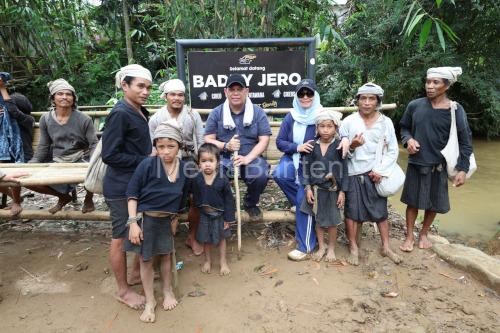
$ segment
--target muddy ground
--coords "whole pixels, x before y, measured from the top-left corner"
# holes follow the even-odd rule
[[[179,274],[180,305],[172,311],[157,310],[157,321],[153,324],[144,324],[139,321],[140,312],[128,308],[113,299],[115,285],[107,258],[110,232],[108,223],[62,221],[5,221],[0,223],[0,332],[286,332],[500,332],[500,297],[467,273],[453,268],[429,250],[416,250],[410,254],[399,253],[405,260],[399,267],[378,254],[379,238],[371,224],[365,224],[362,243],[361,264],[357,267],[342,264],[330,265],[308,261],[298,263],[287,260],[286,254],[293,246],[293,224],[247,225],[243,228],[243,255],[239,261],[236,254],[236,239],[231,239],[228,246],[231,275],[223,278],[214,273],[205,276],[200,270],[202,259],[191,254],[184,244],[187,228],[182,225],[176,240],[177,260],[185,263]],[[397,248],[404,236],[403,219],[392,211],[390,217],[393,249]],[[283,197],[275,194],[271,184],[261,200],[265,209],[283,209],[287,203]],[[48,206],[53,199],[44,196],[25,199],[25,204],[34,207]],[[347,253],[344,234],[340,231],[336,257],[343,258]],[[96,198],[98,209],[105,209],[101,198]],[[156,282],[156,295],[160,298],[160,283]],[[66,209],[79,209],[78,203]],[[141,286],[133,286],[138,292],[142,292]],[[389,293],[396,297],[383,297]]]

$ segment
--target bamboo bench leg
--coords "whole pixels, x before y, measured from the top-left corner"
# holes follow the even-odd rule
[[[0,205],[0,209],[2,209],[6,207],[7,205],[7,196],[6,194],[2,194],[1,204]]]
[[[73,189],[72,193],[71,191],[72,201],[73,203],[77,203],[78,202],[77,199],[78,199],[77,197],[77,193],[76,189],[77,188]]]

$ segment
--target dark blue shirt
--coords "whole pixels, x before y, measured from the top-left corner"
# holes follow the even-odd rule
[[[133,107],[123,100],[120,100],[113,108],[107,118],[102,137],[102,160],[108,167],[103,182],[103,193],[106,198],[113,199],[119,199],[126,198],[126,191],[128,183],[137,166],[143,160],[150,154],[152,149],[147,118],[149,114],[145,108],[140,109],[146,118],[142,117]]]
[[[446,146],[449,138],[451,122],[451,116],[450,109],[434,109],[428,98],[424,97],[411,101],[408,105],[400,121],[402,142],[405,147],[409,139],[413,138],[421,145],[418,153],[409,156],[409,163],[424,166],[430,166],[439,164],[445,161],[443,156],[440,151]],[[472,133],[469,127],[466,114],[462,106],[458,103],[456,111],[456,122],[460,153],[455,170],[468,172],[469,168],[469,159],[472,152]]]
[[[201,172],[193,179],[192,186],[193,197],[196,208],[197,207],[207,206],[223,212],[224,221],[229,222],[235,221],[235,201],[231,189],[229,180],[225,177],[221,176],[220,174],[216,175],[212,185],[207,185]]]
[[[276,141],[277,148],[282,152],[290,156],[297,152],[298,145],[293,142],[293,128],[295,121],[290,113],[288,113],[283,120],[281,125],[279,131]],[[316,136],[316,127],[315,124],[307,126],[305,135],[303,143],[304,143],[310,140],[314,140]]]
[[[239,135],[240,143],[240,149],[239,154],[245,156],[252,150],[259,141],[258,137],[272,134],[269,122],[264,111],[256,105],[254,105],[254,116],[251,125],[247,126],[243,126],[243,121],[244,111],[237,114],[231,112],[232,117],[236,126],[232,131],[223,127],[223,105],[221,104],[211,111],[205,125],[205,135],[216,134],[216,140],[223,142],[229,142],[232,137],[237,134]],[[229,158],[230,154],[225,153],[224,157]]]
[[[183,172],[184,166],[184,162],[180,161],[179,170],[179,174],[175,182],[171,182],[167,177],[163,163],[160,158],[156,156],[147,158],[141,162],[133,174],[128,185],[126,193],[127,198],[133,198],[139,201],[137,211],[140,212],[150,211],[159,212],[178,213],[184,208],[190,186],[190,181]]]

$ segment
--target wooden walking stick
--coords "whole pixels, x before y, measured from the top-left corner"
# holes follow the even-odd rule
[[[241,260],[241,214],[240,203],[239,178],[239,166],[234,166],[234,182],[236,198],[237,223],[237,231],[238,251],[237,256],[238,260]],[[233,154],[233,161],[238,155],[238,151],[234,151]]]

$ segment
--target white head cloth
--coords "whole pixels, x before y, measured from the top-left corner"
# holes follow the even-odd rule
[[[50,96],[52,96],[59,91],[64,90],[71,90],[76,97],[76,92],[73,86],[68,83],[65,79],[60,78],[56,80],[48,82],[47,85],[48,88],[50,93]]]
[[[462,74],[462,68],[460,67],[439,67],[435,68],[429,68],[427,71],[427,78],[442,78],[447,79],[450,83],[451,84],[455,83],[458,79],[458,76]]]
[[[337,111],[325,109],[321,109],[315,118],[315,122],[317,126],[318,125],[322,122],[328,120],[329,120],[333,121],[336,126],[340,128],[341,122],[341,118],[342,120],[343,115],[342,113]]]
[[[133,64],[121,68],[116,74],[115,77],[115,84],[117,88],[121,88],[121,83],[125,77],[129,76],[130,77],[134,77],[143,78],[148,80],[152,82],[152,76],[150,71],[142,66],[137,64]]]
[[[378,85],[371,82],[369,82],[359,87],[356,96],[358,96],[362,94],[373,94],[378,96],[382,98],[384,94],[384,90]]]
[[[171,79],[160,84],[159,89],[162,93],[160,97],[160,98],[165,99],[166,95],[171,92],[177,91],[182,92],[184,93],[186,89],[184,84],[182,80],[178,79]]]
[[[153,139],[163,138],[167,138],[172,139],[178,142],[182,145],[183,142],[182,137],[182,132],[177,121],[174,119],[170,119],[164,122],[163,122],[155,129]]]

